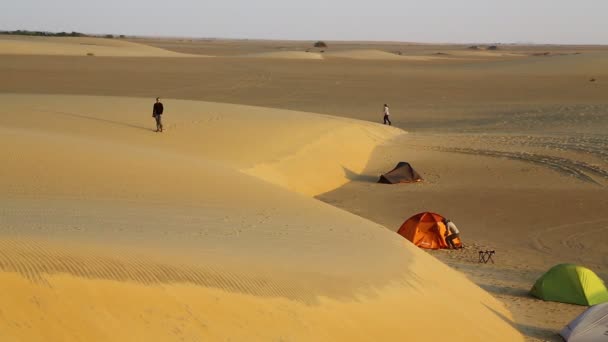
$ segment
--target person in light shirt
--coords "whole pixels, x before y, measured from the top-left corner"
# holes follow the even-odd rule
[[[392,125],[391,121],[390,120],[390,113],[389,108],[387,104],[384,104],[384,108],[383,112],[384,116],[384,124],[386,125],[388,122],[388,125]]]
[[[450,220],[446,218],[443,221],[446,226],[447,230],[446,228],[445,239],[449,249],[455,249],[457,248],[454,243],[454,239],[459,238],[459,230],[455,224]]]

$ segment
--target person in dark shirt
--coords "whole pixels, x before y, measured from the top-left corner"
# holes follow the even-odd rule
[[[163,113],[164,109],[163,104],[161,103],[159,98],[157,96],[156,101],[156,103],[154,103],[152,116],[155,118],[157,127],[156,132],[163,132],[163,127],[161,117]]]

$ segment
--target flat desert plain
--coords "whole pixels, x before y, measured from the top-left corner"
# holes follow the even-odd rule
[[[537,277],[557,263],[583,264],[608,280],[608,133],[608,48],[599,46],[537,46],[499,45],[497,51],[460,45],[353,42],[327,42],[328,48],[312,48],[313,42],[164,39],[41,38],[2,36],[0,40],[0,93],[1,113],[0,224],[0,338],[7,341],[84,341],[147,340],[328,341],[455,340],[476,341],[559,340],[557,332],[585,307],[536,300],[527,294]],[[421,211],[439,212],[459,226],[465,249],[427,252],[416,247],[395,233],[405,219]],[[425,180],[408,186],[376,184],[378,177],[400,161],[409,161]],[[157,95],[165,105],[164,133],[156,133],[151,111]],[[494,263],[478,264],[478,250],[495,250]],[[393,127],[381,125],[383,103],[390,104]]]

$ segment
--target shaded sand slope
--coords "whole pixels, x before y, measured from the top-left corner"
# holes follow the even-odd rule
[[[167,133],[157,134],[144,127],[150,123],[148,100],[105,97],[1,95],[13,115],[0,117],[0,141],[5,159],[0,174],[0,279],[3,285],[0,337],[4,340],[44,341],[53,340],[290,340],[441,340],[447,331],[457,340],[517,340],[521,338],[509,323],[508,312],[490,296],[463,277],[381,226],[305,196],[341,184],[345,175],[334,172],[344,165],[358,173],[372,152],[363,145],[375,146],[401,133],[397,130],[347,119],[251,107],[184,101],[165,100]],[[283,179],[280,187],[263,180],[266,171]],[[441,329],[437,328],[437,311],[452,319],[441,320]],[[340,165],[319,171],[314,168],[323,163]],[[299,126],[297,133],[288,127]],[[349,144],[340,143],[348,136]]]
[[[201,55],[191,55],[179,53],[147,45],[115,39],[70,37],[26,37],[2,36],[0,39],[0,55],[50,55],[73,56],[83,56],[90,54],[97,56],[126,57],[205,57]]]

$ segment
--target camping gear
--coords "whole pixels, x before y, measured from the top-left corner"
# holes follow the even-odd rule
[[[438,214],[429,212],[424,212],[413,216],[404,222],[398,231],[398,233],[419,247],[429,249],[447,249],[448,247],[445,239],[447,230],[446,225],[443,223],[444,217]],[[461,239],[458,237],[453,240],[455,246],[458,248],[462,247]]]
[[[423,181],[421,177],[412,167],[409,163],[405,162],[399,162],[395,168],[389,172],[381,176],[378,182],[379,183],[389,184],[408,183],[418,182]]]
[[[495,250],[486,250],[484,251],[479,251],[479,263],[487,263],[488,261],[492,261],[492,264],[494,264],[494,260],[492,258],[493,255],[495,255]]]
[[[563,328],[560,334],[566,342],[601,342],[608,341],[608,303],[601,303],[593,306],[589,308]]]
[[[531,289],[530,294],[540,299],[547,301],[552,301],[589,306],[601,303],[608,302],[608,291],[603,281],[592,271],[584,267],[572,264],[560,264],[553,267],[539,278]]]

